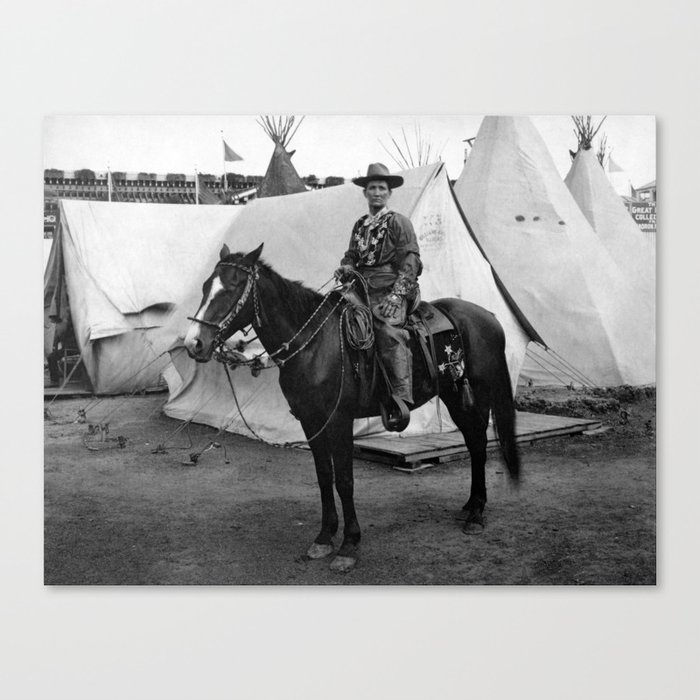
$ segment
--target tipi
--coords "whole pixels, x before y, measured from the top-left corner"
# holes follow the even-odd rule
[[[404,185],[393,192],[390,206],[410,217],[414,225],[421,249],[424,271],[420,279],[422,299],[455,296],[475,302],[493,311],[504,326],[507,339],[507,358],[514,388],[529,341],[540,339],[503,289],[472,235],[455,198],[444,165],[439,163],[403,172]],[[328,283],[348,243],[353,223],[367,207],[360,188],[347,184],[326,189],[277,198],[259,199],[246,206],[219,243],[226,242],[232,251],[249,251],[264,242],[263,258],[282,274],[317,290]],[[222,365],[216,362],[196,364],[180,346],[171,352],[172,363],[165,373],[170,389],[170,398],[165,407],[166,414],[179,419],[192,420],[250,436],[249,426],[264,440],[274,443],[288,443],[305,439],[299,424],[292,416],[278,386],[276,368],[268,369],[255,378],[247,368],[237,369],[232,376],[241,413],[237,408]],[[440,430],[440,419],[445,429],[453,428],[446,414],[438,416],[434,403],[413,413],[408,431],[417,433]],[[379,419],[363,419],[355,424],[356,435],[383,431]],[[201,279],[193,287],[187,303],[192,315],[201,302]],[[218,259],[217,247],[211,249],[211,270]],[[184,323],[175,334],[183,338],[188,326]]]
[[[258,198],[271,197],[296,193],[305,192],[307,188],[304,182],[298,174],[291,161],[295,151],[288,152],[286,149],[303,120],[303,116],[295,126],[295,116],[274,118],[267,116],[262,116],[258,122],[273,142],[274,150],[264,178],[258,190]]]
[[[521,374],[522,380],[536,384],[575,383],[609,386],[626,384],[641,385],[655,382],[654,330],[650,325],[646,304],[589,224],[563,182],[542,139],[528,117],[489,117],[483,120],[474,145],[455,187],[457,197],[478,234],[486,254],[520,307],[541,334],[552,352],[530,354]]]
[[[655,265],[654,241],[635,224],[623,202],[610,183],[598,159],[588,143],[584,141],[580,145],[564,182],[587,220],[617,264],[630,276],[637,279],[643,289],[645,296],[650,295],[650,305],[654,307]]]

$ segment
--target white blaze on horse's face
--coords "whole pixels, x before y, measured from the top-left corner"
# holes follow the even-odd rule
[[[218,294],[225,290],[219,274],[211,280],[209,292],[206,298],[202,303],[194,318],[199,321],[203,321],[207,310]],[[199,348],[197,342],[199,338],[202,325],[193,320],[186,335],[184,343],[185,347],[191,353],[196,354]]]

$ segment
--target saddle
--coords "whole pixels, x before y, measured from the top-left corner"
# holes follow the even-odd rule
[[[473,405],[473,397],[465,372],[465,349],[455,324],[448,314],[432,304],[416,299],[409,309],[405,327],[410,332],[409,347],[413,355],[414,379],[418,363],[423,366],[428,377],[429,385],[423,385],[424,389],[438,395],[442,384],[448,383],[456,391],[461,390],[463,406]],[[372,347],[357,351],[354,368],[360,384],[359,397],[360,406],[367,409],[371,406],[375,397],[379,397],[381,415],[385,430],[400,432],[406,428],[410,419],[410,411],[402,400],[392,395],[389,381],[380,356]],[[352,306],[362,308],[368,313],[368,306],[356,292],[345,292],[345,297]],[[414,392],[418,389],[414,382]]]

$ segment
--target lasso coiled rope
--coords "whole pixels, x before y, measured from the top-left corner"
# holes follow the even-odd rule
[[[356,350],[367,350],[374,345],[374,328],[372,315],[369,305],[369,297],[367,283],[363,276],[353,270],[354,279],[349,286],[349,289],[357,280],[361,284],[367,304],[357,304],[348,298],[348,306],[343,310],[343,314],[345,321],[346,335],[349,346]]]

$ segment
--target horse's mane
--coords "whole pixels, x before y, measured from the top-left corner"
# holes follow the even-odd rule
[[[275,287],[280,306],[291,316],[304,320],[309,317],[322,301],[322,295],[306,286],[301,282],[290,280],[277,273],[268,263],[260,258],[257,262],[260,273],[266,277]],[[230,256],[226,261],[239,262],[244,254],[237,253]]]

